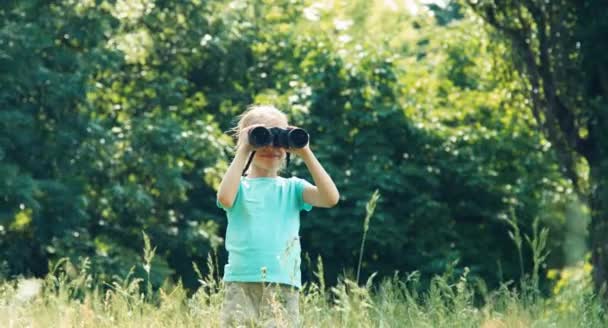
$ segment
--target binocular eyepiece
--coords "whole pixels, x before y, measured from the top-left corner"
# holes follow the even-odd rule
[[[309,135],[304,129],[298,128],[287,128],[285,129],[277,127],[268,128],[261,126],[259,126],[249,130],[248,135],[249,143],[255,147],[260,147],[269,146],[287,148],[301,148],[307,146],[309,139]]]

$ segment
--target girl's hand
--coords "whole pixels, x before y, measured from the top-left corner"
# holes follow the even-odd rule
[[[237,152],[243,152],[247,154],[248,154],[254,150],[255,150],[253,146],[249,143],[249,131],[254,128],[260,126],[265,126],[262,124],[253,124],[251,125],[246,127],[242,129],[239,135],[237,145]]]
[[[289,152],[297,155],[301,157],[305,156],[306,154],[311,152],[311,150],[309,146],[310,144],[310,140],[304,147],[300,148],[290,148],[286,150],[289,151]],[[289,128],[298,128],[294,126],[293,126],[289,126]]]
[[[307,144],[307,145],[301,148],[290,148],[286,151],[288,151],[301,157],[303,157],[307,154],[311,152],[311,150],[309,146],[309,144]]]

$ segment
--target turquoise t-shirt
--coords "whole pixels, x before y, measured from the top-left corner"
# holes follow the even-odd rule
[[[240,183],[233,206],[227,210],[217,201],[218,207],[223,208],[227,214],[228,223],[225,242],[228,253],[228,262],[224,269],[224,281],[249,282],[269,282],[287,284],[301,288],[300,256],[301,252],[299,234],[301,210],[311,211],[312,205],[305,203],[303,199],[303,189],[309,184],[306,180],[295,177],[288,178],[278,177],[264,177],[252,178],[242,177]]]

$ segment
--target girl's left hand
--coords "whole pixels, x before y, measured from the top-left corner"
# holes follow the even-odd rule
[[[289,148],[287,151],[291,153],[299,156],[302,157],[306,154],[311,152],[309,145],[308,143],[307,145],[301,148]]]
[[[286,150],[291,153],[292,153],[301,157],[305,155],[307,153],[311,152],[309,145],[310,145],[310,139],[308,143],[303,147],[301,148],[290,148]],[[289,126],[289,128],[298,128],[295,126]]]

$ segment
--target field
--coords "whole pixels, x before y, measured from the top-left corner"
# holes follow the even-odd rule
[[[467,273],[457,277],[443,276],[432,279],[429,287],[419,293],[420,275],[415,272],[406,276],[397,275],[377,283],[356,284],[353,280],[344,279],[336,286],[327,289],[322,278],[317,283],[307,284],[300,296],[300,312],[304,327],[563,327],[607,327],[604,310],[591,291],[588,264],[558,272],[551,273],[555,282],[551,297],[541,297],[531,284],[524,283],[515,288],[508,284],[495,291],[484,291],[483,283],[469,278]],[[52,267],[53,271],[43,280],[27,279],[7,281],[0,285],[0,326],[8,327],[218,327],[223,295],[222,283],[212,274],[200,278],[201,286],[192,296],[178,284],[152,291],[144,279],[128,276],[109,283],[99,284],[88,272],[87,262],[81,263],[78,268],[67,261],[63,261]],[[323,276],[321,265],[315,274],[319,278]]]

